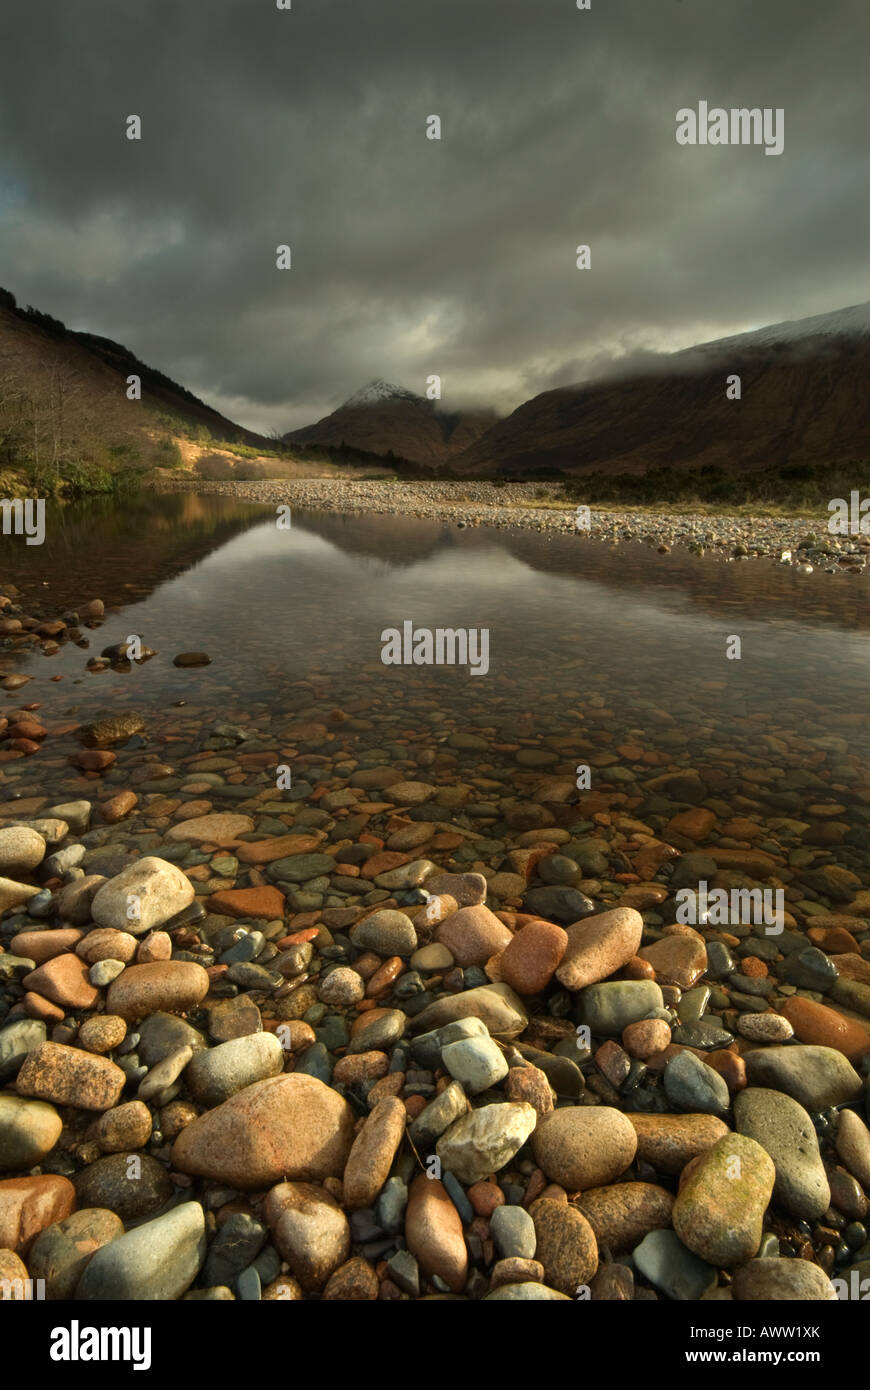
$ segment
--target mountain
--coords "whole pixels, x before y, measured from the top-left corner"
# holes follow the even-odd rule
[[[440,404],[376,377],[319,422],[283,436],[298,458],[278,461],[285,473],[350,463],[411,464],[415,469],[454,477],[635,475],[659,469],[724,471],[733,479],[745,472],[844,465],[870,458],[870,302],[804,319],[784,322],[648,359],[644,368],[542,393],[500,420],[489,410],[446,412]],[[206,476],[269,476],[270,462],[251,458],[252,450],[275,456],[276,443],[235,424],[118,342],[71,329],[47,314],[19,306],[11,293],[0,288],[0,492],[6,468],[37,479],[67,478],[90,466],[111,471],[132,466],[193,467]],[[127,377],[141,378],[142,400],[127,400]],[[728,399],[726,380],[739,375],[741,399]]]
[[[485,411],[443,412],[435,403],[376,377],[356,392],[332,413],[314,424],[288,433],[283,440],[296,446],[386,456],[434,469],[442,466],[455,454],[465,452],[495,420],[494,413]]]
[[[720,467],[732,472],[816,464],[831,465],[870,458],[870,302],[796,321],[788,321],[657,357],[642,371],[548,391],[534,397],[484,433],[450,463],[450,471],[459,476],[581,474],[594,471],[628,475],[666,466],[679,470]],[[726,377],[740,376],[741,399],[726,398]]]
[[[425,404],[424,399],[403,388],[387,382],[379,378],[374,378],[350,397],[344,404],[343,408],[373,405],[379,405],[384,402],[391,401],[407,401],[419,404]]]
[[[0,467],[21,465],[61,469],[72,461],[111,466],[115,463],[176,464],[181,460],[178,440],[220,441],[274,450],[274,442],[249,431],[220,414],[163,373],[142,363],[129,349],[107,338],[68,329],[62,322],[29,306],[20,308],[11,292],[0,289]],[[141,400],[127,400],[127,378],[133,374],[141,379]]]

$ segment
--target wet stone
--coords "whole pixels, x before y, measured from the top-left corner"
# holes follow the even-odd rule
[[[703,1062],[691,1052],[685,1051],[680,1053],[669,1062],[664,1072],[664,1084],[666,1095],[674,1108],[694,1113],[707,1113],[719,1116],[725,1115],[730,1107],[730,1093],[724,1080],[714,1069]]]
[[[681,1301],[696,1301],[717,1284],[717,1272],[715,1268],[698,1257],[685,1247],[672,1230],[653,1230],[634,1249],[632,1257],[638,1272],[652,1285],[670,1298]]]
[[[387,909],[371,914],[351,930],[351,939],[358,949],[375,951],[381,957],[399,956],[404,958],[413,954],[417,947],[417,936],[412,921],[401,911]]]
[[[528,889],[524,895],[523,906],[525,911],[539,917],[559,923],[573,923],[596,912],[596,906],[592,899],[574,888],[562,886],[547,886]]]
[[[788,1044],[754,1049],[746,1055],[748,1084],[784,1091],[810,1112],[818,1111],[856,1099],[862,1088],[861,1078],[843,1054],[832,1048],[814,1045]]]
[[[672,1039],[674,1043],[686,1047],[708,1050],[727,1047],[733,1040],[732,1034],[720,1026],[716,1020],[706,1018],[693,1023],[678,1026],[673,1030]]]
[[[723,942],[712,940],[707,942],[707,962],[706,977],[711,980],[723,980],[735,970],[735,963],[730,951]]]
[[[352,1030],[348,1050],[352,1053],[384,1050],[388,1048],[404,1035],[407,1025],[407,1017],[400,1009],[374,1009],[362,1016]]]
[[[741,1091],[734,1099],[735,1126],[740,1133],[747,1135],[761,1145],[773,1160],[776,1171],[773,1200],[798,1219],[814,1222],[820,1219],[830,1204],[831,1194],[819,1151],[818,1140],[809,1114],[795,1100],[781,1092],[753,1086]]]
[[[838,978],[837,968],[828,956],[817,948],[810,946],[805,949],[788,957],[777,965],[777,973],[779,978],[798,987],[824,993],[828,991]]]
[[[663,1007],[661,987],[655,982],[643,980],[639,981],[616,981],[594,984],[585,989],[582,998],[583,1018],[594,1036],[619,1036],[627,1026],[648,1016],[653,1010]]]

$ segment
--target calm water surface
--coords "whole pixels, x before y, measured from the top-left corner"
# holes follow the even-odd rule
[[[131,708],[145,714],[156,749],[186,700],[185,717],[255,720],[259,729],[317,706],[365,710],[374,728],[360,734],[362,744],[388,747],[392,729],[414,725],[417,748],[436,747],[448,729],[463,727],[488,733],[494,752],[478,758],[479,775],[504,763],[498,743],[519,737],[546,750],[545,772],[566,777],[581,759],[595,768],[598,784],[634,776],[639,766],[619,746],[638,747],[666,752],[674,763],[711,773],[710,788],[725,787],[739,812],[740,798],[793,787],[822,801],[848,801],[843,816],[853,829],[866,826],[860,787],[870,788],[870,631],[862,581],[846,576],[802,575],[764,560],[732,563],[680,554],[662,556],[640,545],[598,545],[578,537],[458,528],[397,517],[294,514],[290,530],[278,530],[273,509],[185,494],[67,509],[50,519],[43,548],[4,538],[0,576],[19,585],[28,612],[40,603],[53,613],[97,595],[116,607],[89,636],[87,651],[69,643],[53,656],[2,653],[2,667],[31,673],[36,679],[6,702],[41,701],[40,718],[58,723]],[[466,668],[385,667],[380,660],[382,630],[409,620],[417,627],[489,628],[489,673],[472,678]],[[160,655],[126,672],[87,673],[86,659],[135,632]],[[13,766],[17,790],[40,785],[47,749]],[[171,657],[189,649],[209,652],[211,666],[176,670]],[[742,659],[727,659],[727,641],[741,638]]]

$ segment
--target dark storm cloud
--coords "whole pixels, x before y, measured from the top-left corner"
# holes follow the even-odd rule
[[[421,391],[429,374],[442,375],[446,406],[489,401],[506,410],[541,389],[582,378],[615,356],[673,348],[773,321],[818,313],[866,299],[870,213],[866,63],[870,30],[866,0],[594,0],[588,13],[564,0],[298,0],[287,13],[266,0],[6,0],[0,27],[0,284],[72,325],[115,337],[250,427],[290,429],[324,414],[375,374]],[[702,99],[719,106],[783,107],[785,153],[771,158],[760,148],[680,148],[675,142],[675,112]],[[135,112],[144,120],[141,144],[124,139],[124,119]],[[436,112],[444,122],[441,142],[425,139],[425,118]],[[574,247],[592,245],[592,271],[575,270]],[[275,247],[292,245],[293,270],[275,269]]]

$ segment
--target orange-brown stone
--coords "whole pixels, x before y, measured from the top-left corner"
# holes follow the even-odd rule
[[[649,1019],[638,1021],[628,1025],[623,1031],[622,1042],[627,1053],[632,1057],[644,1060],[661,1052],[671,1043],[671,1030],[669,1025],[664,1019]]]
[[[411,1185],[405,1221],[405,1235],[407,1247],[416,1258],[423,1273],[429,1276],[438,1275],[455,1294],[463,1291],[468,1273],[468,1256],[460,1216],[442,1183],[421,1173],[416,1177]]]
[[[41,995],[31,992],[26,992],[23,997],[22,1004],[25,1013],[28,1017],[48,1023],[61,1023],[65,1017],[64,1010]]]
[[[646,845],[638,851],[630,853],[629,857],[636,873],[643,882],[651,880],[664,863],[668,862],[679,855],[679,851],[669,844],[660,843]]]
[[[99,996],[99,990],[91,984],[88,978],[88,968],[81,958],[71,953],[64,953],[50,959],[23,978],[22,984],[25,989],[41,995],[60,1006],[72,1009],[84,1009],[92,1007]]]
[[[497,972],[499,978],[507,983],[521,995],[534,995],[546,988],[565,954],[568,942],[567,933],[559,925],[543,920],[536,920],[521,928],[510,939],[500,957]]]
[[[650,946],[641,948],[638,954],[653,965],[659,983],[675,985],[682,989],[689,989],[705,971],[707,963],[706,948],[702,938],[694,932],[690,935],[676,934],[665,936],[659,941]]]
[[[17,1078],[16,1087],[19,1095],[30,1096],[56,1104],[73,1106],[83,1110],[106,1111],[116,1105],[126,1084],[126,1074],[112,1061],[77,1048],[51,1042],[46,1042],[28,1053]]]
[[[283,894],[276,888],[269,884],[250,888],[221,890],[209,897],[208,902],[210,911],[235,917],[248,917],[271,920],[283,917],[285,900]]]
[[[395,851],[384,851],[376,854],[364,862],[360,870],[362,877],[372,879],[379,875],[390,871],[412,861],[412,854]]]
[[[480,904],[462,908],[452,914],[439,925],[435,933],[436,940],[450,951],[458,965],[464,968],[475,965],[484,966],[488,959],[506,948],[512,939],[509,931],[489,909]]]
[[[65,1219],[76,1207],[76,1193],[72,1182],[61,1176],[48,1175],[42,1176],[16,1178],[0,1181],[0,1249],[12,1250],[20,1255],[26,1254],[35,1237],[48,1226]]]
[[[858,1062],[870,1049],[870,1033],[858,1023],[845,1017],[830,1007],[798,996],[793,996],[780,1006],[780,1011],[792,1025],[796,1037],[803,1043],[825,1046],[838,1050],[853,1062]]]
[[[116,762],[116,754],[108,750],[86,749],[77,753],[70,761],[83,770],[101,772],[106,770]]]
[[[766,964],[758,958],[753,956],[748,956],[743,958],[741,965],[741,973],[750,978],[759,978],[768,976],[768,970]]]
[[[630,1113],[626,1117],[635,1129],[637,1136],[637,1157],[649,1163],[661,1174],[678,1175],[690,1161],[708,1149],[729,1132],[727,1124],[710,1114],[652,1114]]]
[[[701,841],[706,839],[716,822],[716,815],[708,809],[700,806],[679,813],[670,820],[665,828],[665,834],[677,834],[694,841]]]
[[[315,851],[323,838],[318,834],[290,834],[253,842],[240,843],[235,850],[236,856],[241,863],[262,864],[269,863],[281,858]]]
[[[633,956],[623,968],[622,975],[629,980],[655,980],[655,970],[651,963],[638,956]]]
[[[83,932],[75,928],[63,928],[41,931],[25,931],[17,934],[10,943],[10,949],[13,954],[32,960],[39,965],[57,956],[74,950],[78,942],[83,936]]]
[[[842,927],[825,928],[813,926],[809,929],[807,934],[810,940],[828,954],[855,953],[859,951],[858,943],[850,931]]]
[[[837,967],[839,974],[842,978],[854,980],[870,985],[870,962],[853,951],[842,955],[835,955],[831,957],[832,963]]]
[[[103,820],[107,823],[112,824],[121,821],[134,809],[138,802],[138,795],[129,788],[118,793],[100,805],[100,813]]]

